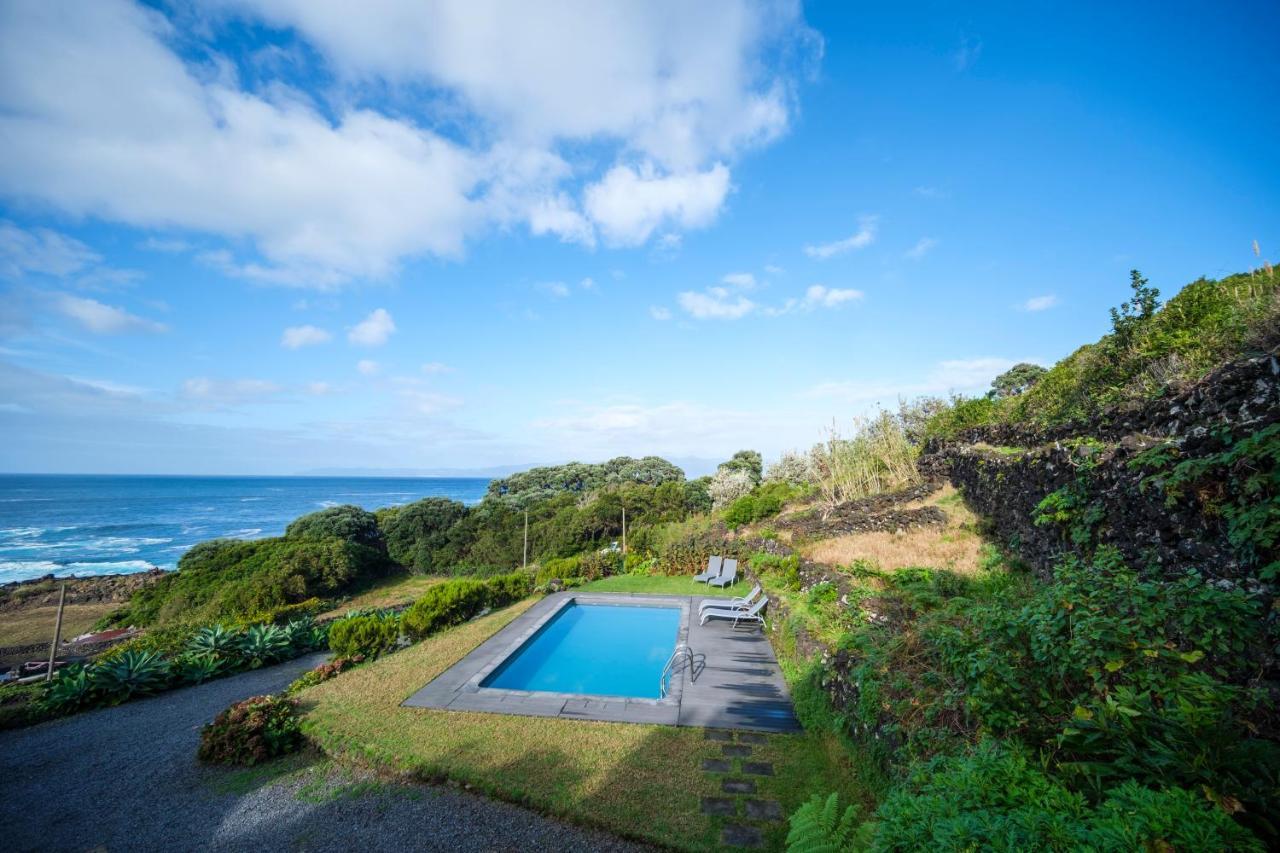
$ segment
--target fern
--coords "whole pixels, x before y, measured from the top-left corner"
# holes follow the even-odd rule
[[[851,804],[841,814],[838,794],[833,792],[824,801],[820,795],[816,794],[793,814],[790,820],[790,829],[786,840],[788,853],[847,853],[863,847],[857,816],[857,807]]]

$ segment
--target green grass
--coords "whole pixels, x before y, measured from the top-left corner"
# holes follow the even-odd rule
[[[378,580],[368,587],[346,599],[320,617],[338,617],[351,610],[372,607],[390,607],[410,604],[423,595],[427,589],[448,579],[443,577],[411,574],[404,573]]]
[[[407,698],[533,604],[531,599],[422,641],[403,651],[348,672],[301,694],[306,733],[330,755],[417,780],[450,780],[473,786],[477,791],[577,823],[677,849],[714,850],[726,819],[701,814],[700,797],[720,795],[720,777],[702,772],[701,760],[720,756],[720,743],[705,740],[700,729],[525,717],[401,707]],[[837,790],[852,801],[866,801],[866,792],[856,789],[847,752],[829,735],[769,735],[764,744],[754,746],[752,760],[772,762],[776,776],[758,777],[759,797],[778,800],[788,814],[813,794]],[[767,828],[769,848],[781,848],[786,834],[785,822]]]
[[[693,581],[691,576],[635,575],[617,575],[584,584],[575,589],[586,592],[641,593],[700,596],[720,596],[731,597],[744,595],[750,590],[741,580],[731,587],[722,589]]]

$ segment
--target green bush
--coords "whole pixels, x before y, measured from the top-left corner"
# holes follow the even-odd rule
[[[441,572],[462,561],[465,550],[463,531],[459,526],[468,513],[467,507],[462,503],[441,497],[431,497],[403,506],[378,511],[377,518],[385,539],[390,557],[398,563],[424,573]]]
[[[399,618],[393,614],[376,613],[340,619],[333,623],[328,633],[329,649],[339,658],[359,656],[375,658],[396,649],[402,633]]]
[[[786,841],[788,853],[840,853],[866,848],[866,830],[861,831],[858,823],[856,806],[850,804],[841,812],[838,794],[833,792],[825,800],[817,793],[791,815]]]
[[[169,664],[158,652],[130,651],[104,663],[93,666],[90,671],[90,677],[94,690],[107,701],[114,704],[126,701],[136,696],[159,692],[167,687],[170,674]]]
[[[48,713],[55,714],[70,713],[96,704],[99,699],[99,694],[88,667],[78,662],[67,666],[56,672],[54,678],[49,682],[39,702]]]
[[[582,573],[580,554],[565,558],[552,558],[542,562],[536,574],[536,581],[539,585],[544,584],[553,579],[563,580],[581,577]]]
[[[494,608],[501,607],[527,597],[532,592],[533,580],[529,574],[524,572],[513,572],[489,578],[485,583],[487,587],[487,606]]]
[[[386,548],[375,514],[353,505],[341,505],[324,509],[298,518],[286,528],[285,538],[319,540],[338,539],[376,549]]]
[[[1018,747],[998,741],[987,741],[966,755],[941,757],[916,767],[906,784],[894,790],[876,811],[872,847],[879,850],[983,849],[992,850],[1263,850],[1261,843],[1199,792],[1174,788],[1148,789],[1129,781],[1108,792],[1097,806],[1050,777]]]
[[[324,682],[357,665],[364,662],[365,658],[361,654],[349,657],[340,656],[319,665],[304,673],[292,682],[284,691],[285,695],[292,696],[308,688]]]
[[[402,627],[405,633],[416,642],[444,628],[466,621],[480,612],[488,603],[489,591],[487,585],[481,581],[460,579],[445,582],[432,587],[402,614]]]
[[[205,762],[251,766],[296,750],[302,745],[303,740],[297,712],[297,701],[277,694],[253,697],[234,704],[219,714],[213,722],[202,728],[198,757]]]

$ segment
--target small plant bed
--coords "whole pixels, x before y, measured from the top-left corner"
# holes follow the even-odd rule
[[[327,752],[426,781],[453,780],[496,798],[521,803],[558,818],[678,849],[716,849],[725,825],[743,818],[703,813],[702,799],[721,797],[725,779],[703,771],[703,761],[727,758],[721,742],[708,739],[701,729],[550,719],[405,708],[400,704],[427,681],[444,671],[534,603],[529,600],[440,633],[395,654],[357,668],[299,694],[307,735]],[[866,795],[851,782],[847,756],[824,735],[764,735],[751,746],[750,761],[770,764],[774,775],[751,777],[759,798],[778,801],[788,813],[814,793],[836,790],[856,799]],[[785,825],[776,822],[764,829],[766,846],[777,849],[785,839]],[[743,773],[735,756],[725,777],[736,779]]]

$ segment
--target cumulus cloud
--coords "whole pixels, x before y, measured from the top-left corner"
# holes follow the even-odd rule
[[[738,319],[752,312],[757,306],[753,301],[739,294],[732,294],[727,287],[710,287],[704,292],[689,291],[678,293],[677,302],[688,314],[697,319]]]
[[[661,306],[651,306],[649,309],[650,316],[655,320],[664,321],[670,320],[672,315],[670,310],[668,308]]]
[[[369,347],[383,346],[397,329],[389,312],[382,308],[377,308],[363,320],[348,331],[348,339],[352,344]]]
[[[556,281],[551,282],[543,282],[536,285],[538,289],[554,298],[567,298],[570,294],[570,288],[564,282]]]
[[[703,228],[723,209],[734,158],[785,133],[792,113],[795,69],[820,51],[820,40],[805,26],[799,5],[726,0],[713,4],[554,3],[529,5],[449,0],[427,6],[407,0],[386,0],[372,13],[352,17],[349,5],[335,0],[208,0],[224,14],[201,15],[201,28],[179,32],[163,12],[126,0],[0,6],[0,128],[7,154],[0,163],[0,192],[77,216],[94,216],[143,228],[184,229],[234,240],[254,257],[209,256],[228,273],[279,284],[330,287],[352,277],[381,277],[414,256],[457,257],[470,239],[496,225],[525,224],[531,232],[593,246],[598,232],[609,245],[638,246],[659,230]],[[276,79],[251,89],[242,85],[218,38],[228,15],[292,31],[337,78],[339,92],[435,92],[451,109],[381,111],[357,97],[338,97],[322,112],[309,96]]]
[[[614,167],[598,182],[587,187],[584,196],[584,207],[609,244],[619,246],[643,245],[658,228],[676,227],[693,230],[710,224],[719,212],[730,187],[730,170],[721,162],[704,171],[693,171],[675,174],[660,174],[650,164],[637,169],[622,165]]]
[[[938,245],[938,240],[930,237],[921,237],[913,247],[904,253],[905,258],[913,260],[918,260],[922,258],[931,251]]]
[[[805,246],[804,250],[805,254],[814,259],[824,260],[854,250],[859,250],[865,248],[873,243],[876,237],[878,228],[878,216],[864,216],[859,218],[858,231],[846,238],[832,242]]]
[[[1027,300],[1022,306],[1023,310],[1030,312],[1036,312],[1046,310],[1056,306],[1059,302],[1058,296],[1050,294],[1034,297]]]
[[[829,288],[819,284],[814,284],[807,289],[802,305],[811,308],[833,308],[846,303],[860,300],[864,297],[864,293],[856,289]]]
[[[135,315],[121,308],[103,303],[93,299],[65,294],[61,294],[54,304],[62,314],[77,322],[86,330],[99,334],[122,334],[135,332],[156,333],[167,331],[165,325]]]
[[[304,347],[326,343],[332,339],[331,333],[321,328],[310,325],[289,327],[284,330],[281,341],[281,346],[288,349],[298,349]]]
[[[378,374],[381,368],[378,362],[370,359],[364,359],[357,362],[356,368],[359,373],[366,376],[372,376]]]

